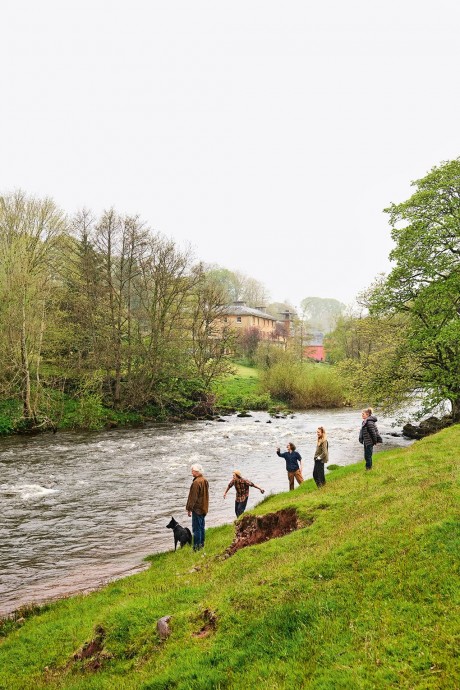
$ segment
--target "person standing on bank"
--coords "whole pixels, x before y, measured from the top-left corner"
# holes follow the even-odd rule
[[[228,492],[233,485],[236,491],[235,504],[235,512],[237,518],[245,511],[247,505],[249,494],[249,488],[252,487],[257,488],[263,495],[266,491],[248,480],[243,478],[239,470],[234,470],[232,479],[228,485],[226,490],[223,495],[224,500]]]
[[[372,470],[372,464],[373,446],[382,441],[376,425],[377,419],[373,414],[372,408],[367,408],[362,411],[362,423],[359,436],[359,441],[364,447],[365,470]]]
[[[189,517],[192,516],[193,548],[195,550],[202,549],[205,541],[205,517],[208,511],[209,503],[209,486],[208,482],[203,475],[203,467],[198,464],[194,464],[191,468],[193,479],[189,492],[186,508]]]
[[[299,485],[304,481],[302,474],[302,457],[296,450],[296,446],[292,443],[287,443],[287,452],[281,453],[279,446],[276,450],[278,456],[284,458],[286,462],[286,469],[288,474],[289,484],[289,490],[294,490],[294,477]]]
[[[314,464],[313,477],[318,488],[320,488],[326,483],[324,471],[324,466],[328,461],[329,458],[328,453],[328,444],[326,431],[322,425],[317,430],[317,444],[314,457]]]

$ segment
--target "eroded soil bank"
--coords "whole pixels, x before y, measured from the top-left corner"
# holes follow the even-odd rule
[[[299,524],[297,512],[294,508],[289,508],[261,516],[257,516],[250,514],[246,514],[235,524],[235,538],[230,547],[226,550],[226,554],[230,556],[240,549],[249,546],[261,543],[269,540],[273,538],[281,537],[299,528]]]

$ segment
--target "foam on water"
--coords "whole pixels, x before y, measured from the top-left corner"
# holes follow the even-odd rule
[[[3,485],[0,486],[0,493],[7,497],[12,497],[17,496],[24,500],[36,499],[44,497],[50,494],[57,493],[58,489],[49,488],[36,484],[24,484],[22,485],[15,485],[11,486]]]

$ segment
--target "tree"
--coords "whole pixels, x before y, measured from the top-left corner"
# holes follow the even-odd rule
[[[282,320],[282,316],[281,315],[285,312],[289,312],[292,314],[296,313],[294,307],[288,302],[272,302],[274,303],[269,303],[266,309],[267,313],[271,314],[274,318]]]
[[[19,391],[22,401],[24,418],[31,424],[36,423],[39,414],[41,383],[41,363],[45,334],[53,290],[58,282],[58,269],[61,239],[66,231],[66,218],[50,198],[38,199],[27,196],[22,190],[0,197],[0,320],[2,325],[1,354],[7,370],[2,372],[9,394]]]
[[[302,313],[312,329],[316,329],[325,333],[332,331],[335,327],[338,319],[345,311],[345,305],[339,301],[332,298],[306,297],[301,302]]]
[[[202,266],[198,265],[194,269],[193,274],[197,278],[189,299],[191,346],[192,359],[195,367],[195,374],[203,383],[205,388],[209,387],[211,381],[232,372],[233,367],[227,353],[234,350],[236,337],[234,330],[226,325],[223,320],[225,312],[223,297],[224,287],[217,283],[204,272]]]
[[[251,326],[253,327],[246,328],[238,334],[238,349],[242,355],[246,358],[251,365],[253,365],[255,361],[255,356],[258,346],[262,339],[262,335],[260,329],[256,326]]]
[[[255,279],[240,272],[235,272],[225,268],[214,265],[207,267],[206,271],[209,281],[212,281],[222,288],[222,292],[224,303],[228,304],[236,301],[244,301],[248,307],[260,307],[266,304],[269,295],[264,285]]]
[[[395,246],[389,257],[396,264],[389,275],[371,290],[368,303],[371,314],[381,318],[405,317],[405,334],[403,346],[394,351],[392,361],[396,367],[402,355],[412,363],[410,377],[406,380],[405,393],[412,390],[424,390],[426,411],[447,400],[451,403],[453,421],[460,422],[460,162],[458,158],[433,168],[427,176],[412,183],[417,190],[407,201],[397,205],[393,204],[385,211],[389,214]]]

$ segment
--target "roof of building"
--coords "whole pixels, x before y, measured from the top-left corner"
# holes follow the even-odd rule
[[[322,346],[324,339],[324,334],[319,331],[311,331],[305,335],[303,339],[303,346]]]
[[[223,308],[222,313],[230,315],[241,316],[245,315],[268,319],[272,321],[277,321],[277,319],[270,314],[259,309],[255,308],[247,307],[244,302],[235,302],[229,305],[228,305]]]

